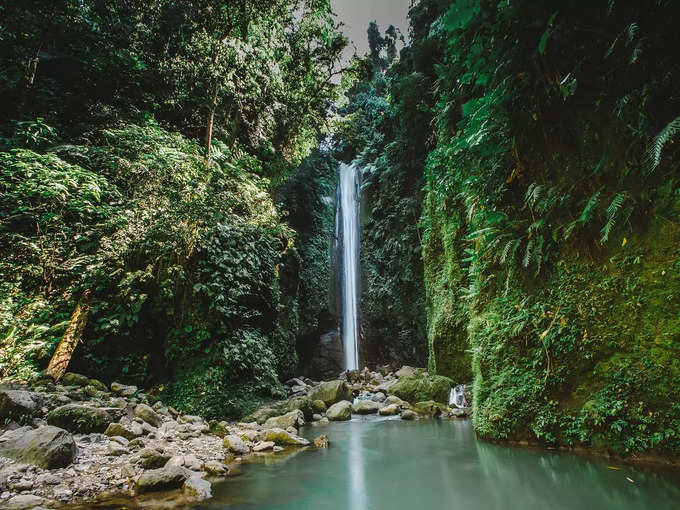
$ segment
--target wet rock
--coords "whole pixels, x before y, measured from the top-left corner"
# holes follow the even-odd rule
[[[395,372],[395,376],[398,378],[409,376],[415,373],[416,372],[416,368],[409,366],[402,366],[400,369]]]
[[[221,463],[214,460],[205,462],[203,467],[204,471],[211,475],[216,476],[222,476],[226,474],[227,470],[225,466]]]
[[[407,420],[409,421],[417,419],[417,414],[413,411],[408,409],[403,411],[402,412],[400,416],[402,420]]]
[[[232,434],[227,436],[223,439],[223,446],[230,451],[236,454],[240,455],[244,455],[250,453],[250,448],[246,444],[241,438],[237,436]]]
[[[351,419],[351,414],[352,404],[348,401],[342,401],[334,404],[330,406],[326,413],[326,417],[331,421],[346,421]]]
[[[472,409],[470,408],[458,409],[460,408],[450,408],[449,411],[450,415],[456,418],[465,418],[469,417],[472,413]]]
[[[138,390],[137,386],[129,385],[131,386],[121,384],[116,382],[113,382],[110,387],[111,391],[115,394],[120,396],[127,397],[134,395]]]
[[[160,426],[162,422],[161,416],[156,413],[151,407],[145,404],[140,404],[135,407],[134,411],[134,415],[154,427]]]
[[[67,372],[63,376],[60,382],[65,386],[86,386],[90,383],[87,377],[83,375],[75,373]]]
[[[24,416],[31,416],[39,410],[39,398],[37,394],[28,391],[20,390],[0,390],[0,422],[4,422],[7,419],[18,419]]]
[[[315,414],[312,416],[312,420],[316,422],[322,419],[322,415],[320,414]]]
[[[212,496],[211,491],[211,485],[208,481],[203,479],[198,476],[194,475],[187,478],[183,485],[184,491],[199,500],[207,499]]]
[[[193,471],[198,471],[202,470],[203,466],[203,462],[199,460],[196,456],[192,454],[184,455],[184,467]]]
[[[396,404],[391,404],[379,409],[378,413],[382,416],[393,416],[399,414],[400,410],[400,407]]]
[[[104,393],[108,393],[109,389],[104,383],[96,379],[88,379],[88,385],[93,387],[99,391]]]
[[[284,415],[270,418],[264,423],[263,428],[280,428],[284,429],[291,427],[301,426],[305,423],[303,411],[295,410]]]
[[[432,400],[447,405],[450,391],[453,381],[447,377],[437,375],[433,376],[427,376],[417,372],[407,376],[401,377],[397,383],[388,389],[389,393],[409,402],[418,402]]]
[[[316,400],[312,401],[312,407],[315,413],[323,413],[327,410],[327,406],[323,400]]]
[[[448,414],[448,407],[443,404],[429,400],[431,401],[418,402],[413,405],[412,408],[415,412],[422,416],[433,418],[437,418],[443,414]]]
[[[329,442],[328,437],[324,434],[319,436],[313,440],[313,446],[316,448],[326,448],[329,446]]]
[[[322,400],[327,405],[333,404],[340,401],[349,399],[351,396],[351,391],[344,380],[339,379],[335,380],[323,382],[311,390],[308,396],[312,401],[317,400]]]
[[[264,440],[282,446],[306,446],[310,444],[308,440],[290,433],[282,429],[275,429],[266,430],[264,437]]]
[[[374,393],[373,399],[376,403],[377,402],[381,403],[385,401],[387,397],[386,398],[386,394],[380,391],[375,394]]]
[[[408,407],[409,403],[400,398],[394,395],[391,395],[386,398],[384,402],[386,405],[390,405],[395,404],[400,407]]]
[[[356,414],[364,415],[377,413],[379,409],[379,403],[369,400],[360,400],[352,405],[352,411]]]
[[[181,488],[188,479],[187,471],[180,467],[176,466],[170,466],[162,468],[149,470],[142,473],[137,479],[135,483],[136,489],[138,493],[154,492]]]
[[[67,466],[71,463],[76,451],[76,445],[70,433],[60,428],[52,426],[45,426],[35,429],[25,427],[7,432],[0,437],[0,456],[7,457],[19,462],[35,465],[47,469],[54,469]]]
[[[255,452],[260,452],[272,449],[275,445],[275,442],[271,441],[261,441],[256,444],[253,448],[254,453]]]
[[[46,416],[48,424],[65,429],[73,433],[86,434],[97,432],[104,432],[112,421],[112,417],[105,411],[91,406],[72,404],[68,404],[50,411]]]

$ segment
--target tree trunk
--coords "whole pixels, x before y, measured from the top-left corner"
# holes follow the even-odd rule
[[[217,106],[217,99],[219,87],[217,78],[215,78],[213,82],[211,99],[208,119],[206,127],[205,140],[205,154],[204,156],[206,164],[210,165],[211,151],[211,146],[213,133],[214,119]]]
[[[72,355],[77,345],[81,340],[83,331],[87,321],[90,304],[90,290],[83,291],[83,293],[72,315],[67,328],[52,357],[46,370],[46,373],[58,381],[62,378],[72,357]]]

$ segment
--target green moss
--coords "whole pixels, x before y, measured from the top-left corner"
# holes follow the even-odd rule
[[[427,376],[417,373],[411,375],[402,377],[393,385],[388,390],[389,394],[394,395],[408,402],[412,403],[432,400],[441,403],[448,403],[449,394],[453,381],[445,376],[433,375],[435,376]]]

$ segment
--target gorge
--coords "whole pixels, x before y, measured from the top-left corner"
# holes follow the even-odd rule
[[[348,40],[347,11],[370,6],[345,0],[173,0],[112,2],[105,0],[7,0],[0,8],[0,408],[0,505],[67,505],[140,507],[149,504],[229,508],[408,508],[461,502],[473,508],[671,507],[677,498],[680,449],[680,237],[680,39],[678,2],[598,0],[587,4],[522,0],[375,0],[370,7],[409,10],[402,27],[362,18],[363,46]],[[31,457],[33,439],[40,455],[58,454],[59,468]],[[151,482],[174,493],[144,495]]]

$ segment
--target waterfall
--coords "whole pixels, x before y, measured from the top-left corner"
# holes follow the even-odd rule
[[[466,385],[459,385],[450,389],[449,404],[450,407],[454,406],[461,409],[467,408],[467,402],[465,396]]]
[[[342,234],[342,335],[344,355],[344,370],[355,370],[359,369],[358,348],[358,305],[360,276],[359,271],[359,213],[360,207],[359,194],[359,175],[358,168],[353,165],[341,164],[339,172],[339,224]]]

